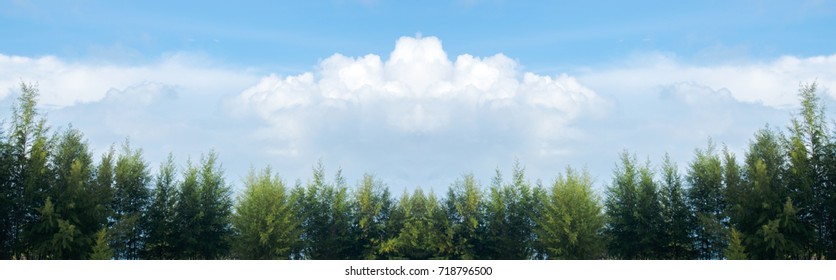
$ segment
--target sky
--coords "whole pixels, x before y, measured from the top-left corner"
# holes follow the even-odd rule
[[[656,169],[667,152],[685,173],[696,148],[706,148],[709,139],[742,157],[751,136],[766,125],[783,130],[796,110],[799,85],[816,82],[824,103],[832,104],[836,95],[836,7],[834,1],[565,1],[208,1],[50,1],[0,0],[0,90],[1,117],[8,119],[21,82],[38,83],[41,107],[55,133],[71,126],[83,132],[95,157],[128,139],[133,147],[140,147],[153,172],[170,152],[182,167],[213,149],[219,154],[229,182],[237,192],[249,169],[270,165],[289,183],[309,180],[312,166],[321,161],[329,175],[340,169],[352,185],[366,173],[375,174],[396,191],[420,187],[441,193],[465,173],[473,173],[483,185],[489,184],[496,168],[508,175],[518,159],[533,182],[539,179],[547,185],[568,166],[589,171],[599,192],[609,183],[620,152],[627,150]]]

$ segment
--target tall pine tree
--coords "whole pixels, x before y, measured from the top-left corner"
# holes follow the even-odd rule
[[[21,92],[12,110],[12,119],[9,130],[6,157],[8,168],[8,176],[3,183],[8,212],[3,212],[5,223],[2,244],[3,250],[2,254],[4,258],[32,258],[31,244],[33,239],[40,238],[31,232],[34,222],[41,217],[40,212],[44,209],[46,198],[45,194],[51,182],[49,180],[51,172],[48,167],[50,148],[52,141],[48,134],[49,128],[37,108],[37,100],[39,96],[38,86],[21,82],[20,86]]]
[[[453,258],[462,259],[480,259],[480,249],[484,241],[483,235],[484,227],[484,207],[480,187],[472,174],[468,174],[456,182],[449,188],[447,198],[445,203],[449,221],[453,230],[454,254]]]
[[[631,156],[626,150],[620,154],[621,162],[614,171],[613,180],[607,191],[607,198],[605,204],[606,213],[608,218],[605,230],[610,239],[609,251],[610,257],[625,259],[633,259],[640,258],[642,248],[641,239],[637,226],[639,224],[638,209],[638,199],[637,190],[640,183],[639,172],[636,167],[636,161],[635,156]]]
[[[697,223],[696,232],[696,247],[697,257],[701,259],[719,259],[723,257],[723,252],[727,245],[728,230],[727,226],[725,189],[723,183],[723,170],[721,161],[715,150],[715,145],[710,139],[706,150],[699,149],[695,150],[695,159],[690,163],[686,180],[689,184],[688,199],[690,206],[694,211]]]
[[[677,165],[671,160],[669,155],[665,154],[661,169],[662,173],[661,190],[663,230],[661,231],[663,235],[659,240],[662,251],[659,257],[667,259],[691,259],[695,257],[693,246],[694,242],[692,235],[695,230],[695,218],[690,208],[687,203],[685,195],[686,191],[683,187],[681,175],[679,173]]]
[[[375,259],[380,258],[378,254],[386,240],[394,237],[394,233],[387,232],[386,229],[389,223],[392,209],[392,200],[387,186],[370,174],[365,174],[357,189],[354,201],[354,213],[356,213],[357,246],[358,246],[359,257],[365,259]]]
[[[240,196],[235,207],[236,211],[232,217],[232,221],[237,233],[233,248],[235,257],[245,259],[288,259],[292,257],[293,250],[300,241],[301,228],[298,219],[295,215],[290,195],[284,183],[277,174],[272,174],[272,170],[268,167],[260,172],[251,169],[244,181],[244,191]]]
[[[147,164],[144,160],[140,149],[133,150],[126,140],[116,161],[114,177],[114,199],[113,203],[114,217],[114,224],[111,232],[111,240],[115,259],[138,259],[145,245],[144,237],[146,236],[143,223],[143,215],[147,210],[150,197],[149,185],[151,180]]]
[[[552,259],[600,259],[605,257],[606,246],[603,234],[605,219],[599,199],[592,190],[592,180],[587,170],[579,174],[569,166],[564,175],[559,175],[554,182],[544,203],[542,212],[536,219],[537,225],[536,229],[537,237],[536,245],[542,251],[545,258]]]
[[[173,155],[169,154],[167,160],[161,164],[155,179],[155,184],[152,193],[152,198],[145,220],[145,224],[147,231],[147,239],[145,247],[145,258],[150,259],[174,259],[176,256],[175,248],[178,221],[175,220],[176,194],[178,182],[176,179],[176,170]]]
[[[200,205],[200,209],[198,217],[198,237],[197,256],[202,259],[218,259],[227,257],[229,252],[232,230],[230,218],[232,211],[232,205],[231,192],[229,187],[225,182],[223,172],[216,153],[213,151],[202,159],[202,166],[198,175],[200,186],[198,193]]]

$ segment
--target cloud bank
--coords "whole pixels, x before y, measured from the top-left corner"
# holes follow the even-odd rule
[[[359,179],[363,172],[374,172],[394,188],[428,187],[440,192],[462,173],[471,171],[486,184],[496,167],[508,170],[516,157],[528,167],[529,175],[547,182],[567,165],[589,168],[600,188],[608,183],[618,153],[626,148],[657,163],[666,151],[685,168],[696,147],[704,147],[708,136],[741,154],[752,134],[767,123],[782,127],[796,107],[796,94],[799,83],[818,81],[826,102],[832,102],[836,80],[836,55],[809,57],[784,56],[768,61],[705,65],[683,62],[670,55],[645,54],[593,68],[578,69],[569,73],[535,73],[526,71],[523,64],[502,54],[478,58],[468,54],[447,55],[438,37],[402,37],[389,55],[371,54],[354,58],[338,54],[320,60],[309,72],[284,75],[220,65],[205,57],[183,54],[170,55],[144,65],[120,65],[70,61],[50,56],[36,58],[0,55],[0,103],[8,108],[21,80],[39,82],[44,106],[51,122],[59,126],[69,123],[85,132],[96,154],[129,137],[134,145],[141,147],[154,168],[171,151],[181,162],[214,148],[221,156],[230,182],[237,185],[250,166],[259,167],[270,164],[289,181],[308,178],[311,165],[321,158],[331,174],[339,166],[350,179]]]
[[[104,63],[76,62],[66,61],[54,56],[46,56],[34,58],[0,54],[0,99],[19,89],[20,82],[37,82],[41,91],[41,105],[52,108],[61,108],[78,104],[96,102],[104,99],[110,90],[120,90],[146,83],[158,83],[184,89],[191,93],[213,94],[222,91],[233,92],[252,82],[257,76],[244,69],[227,69],[220,65],[215,65],[201,56],[184,53],[175,53],[164,57],[158,61],[143,65],[117,65]]]
[[[836,88],[836,54],[808,57],[784,56],[768,61],[749,62],[731,61],[722,64],[704,65],[683,63],[674,56],[657,53],[652,53],[635,56],[622,62],[617,65],[595,69],[587,69],[578,74],[580,80],[590,85],[600,92],[617,92],[621,95],[657,91],[666,86],[684,82],[699,84],[712,88],[727,90],[731,97],[740,102],[755,103],[777,108],[791,108],[797,106],[797,92],[799,84],[817,82],[826,96],[836,97],[836,92],[829,89]]]

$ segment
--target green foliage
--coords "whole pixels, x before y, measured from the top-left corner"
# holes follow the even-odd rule
[[[199,217],[201,208],[199,194],[198,168],[189,161],[183,173],[183,179],[179,186],[176,197],[174,216],[177,222],[174,251],[177,259],[197,259],[200,227]]]
[[[491,185],[489,195],[485,204],[485,233],[483,245],[482,259],[529,259],[535,256],[534,239],[534,233],[535,217],[538,217],[540,208],[537,199],[542,196],[534,191],[542,191],[542,189],[533,189],[525,176],[525,171],[519,162],[515,162],[512,175],[512,181],[508,183],[503,182],[501,172],[497,169]]]
[[[690,206],[695,212],[697,220],[695,249],[697,253],[697,257],[701,259],[719,259],[723,257],[723,250],[727,245],[727,228],[725,224],[726,218],[726,199],[724,195],[726,191],[723,182],[723,167],[719,156],[716,152],[714,144],[710,139],[706,150],[696,149],[695,154],[695,159],[690,163],[686,180],[690,186],[688,193],[688,199]]]
[[[10,180],[11,175],[10,173],[12,164],[11,149],[3,129],[0,129],[0,259],[10,259],[12,254],[11,226],[12,216],[10,215],[14,206],[11,201],[12,195],[11,184]]]
[[[744,237],[744,242],[752,259],[782,259],[801,256],[787,256],[792,247],[798,246],[798,244],[788,244],[783,232],[790,229],[782,227],[782,219],[778,216],[785,216],[784,223],[795,219],[787,215],[795,216],[797,211],[791,202],[790,193],[785,182],[786,177],[782,176],[787,170],[784,147],[780,144],[778,135],[772,129],[767,128],[758,132],[755,137],[755,141],[750,144],[746,157],[744,170],[746,187],[744,195],[745,199],[738,202],[741,204],[736,223]]]
[[[178,183],[175,178],[176,174],[176,170],[173,155],[169,154],[167,161],[161,164],[158,173],[155,178],[155,186],[152,193],[152,199],[145,218],[145,226],[147,230],[147,239],[145,245],[144,258],[151,259],[174,259],[176,256],[176,231],[178,222],[175,218],[176,202],[176,190]]]
[[[158,218],[150,218],[145,220],[155,220],[164,226],[169,216],[175,225],[167,229],[163,226],[151,224],[145,226],[151,228],[157,228],[157,234],[148,234],[149,237],[158,236],[148,245],[153,245],[157,248],[149,251],[159,253],[160,258],[191,259],[219,259],[228,257],[231,247],[233,230],[231,222],[232,208],[231,190],[225,182],[222,169],[217,159],[217,154],[211,152],[202,158],[200,166],[195,166],[189,160],[183,172],[183,180],[178,184],[174,180],[174,164],[170,162],[162,167],[157,182],[158,186],[155,191],[155,200],[158,204],[157,210],[151,211]],[[166,194],[163,190],[174,186],[179,185],[175,193]],[[168,200],[161,198],[174,196]],[[169,229],[175,229],[172,233]]]
[[[44,249],[34,252],[33,257],[56,259],[86,259],[94,242],[96,232],[101,228],[103,219],[96,210],[98,204],[103,202],[96,200],[95,189],[93,185],[93,171],[91,156],[80,132],[71,128],[61,135],[59,142],[54,148],[51,166],[55,176],[51,186],[44,193],[51,204],[50,217],[42,216],[41,222],[31,240],[33,247]]]
[[[748,259],[748,255],[745,252],[745,247],[742,242],[741,233],[735,229],[730,230],[729,247],[725,251],[725,255],[726,259],[731,260],[744,260]]]
[[[434,194],[425,195],[421,189],[417,188],[411,197],[405,192],[398,204],[398,212],[403,213],[403,227],[397,236],[389,240],[381,247],[381,253],[392,259],[449,259],[453,254],[453,231],[448,222],[445,211]]]
[[[665,244],[668,242],[665,239],[664,224],[662,208],[663,206],[660,198],[660,194],[654,178],[654,174],[650,167],[649,159],[639,170],[639,181],[637,211],[638,215],[637,220],[636,231],[639,237],[640,247],[639,253],[637,257],[643,259],[654,259],[661,258],[664,254]]]
[[[678,172],[677,165],[670,158],[668,154],[666,154],[661,168],[662,172],[661,192],[662,210],[662,225],[661,236],[658,242],[660,246],[660,257],[667,259],[691,259],[695,257],[693,246],[694,242],[692,235],[696,227],[694,214],[688,206],[682,184],[682,179]]]
[[[112,222],[108,220],[113,216],[114,192],[113,186],[114,184],[114,156],[115,152],[112,146],[109,150],[102,155],[99,163],[96,167],[94,177],[94,181],[92,185],[93,190],[90,199],[97,202],[94,211],[100,225],[100,227],[108,227]]]
[[[616,167],[613,176],[613,182],[607,190],[607,198],[605,202],[605,211],[607,215],[607,223],[605,230],[610,239],[609,252],[611,257],[626,259],[634,259],[642,257],[640,254],[642,249],[641,238],[638,227],[639,223],[638,200],[637,190],[639,183],[639,173],[636,167],[636,159],[625,151],[621,155],[621,164]]]
[[[833,227],[833,211],[828,205],[828,201],[833,193],[833,181],[828,180],[828,170],[833,168],[828,162],[830,141],[824,106],[817,94],[817,85],[813,83],[808,85],[802,85],[799,90],[799,96],[801,108],[797,115],[792,118],[789,133],[784,140],[786,148],[788,162],[786,178],[786,184],[795,205],[798,209],[798,215],[804,225],[802,230],[810,233],[807,240],[798,240],[806,250],[820,256],[832,252],[836,252],[836,246],[833,242],[830,228]]]
[[[110,233],[115,259],[138,259],[143,249],[145,233],[142,216],[146,212],[150,198],[150,192],[148,188],[151,180],[147,164],[143,159],[141,149],[132,150],[126,140],[116,161],[114,176],[114,192],[113,209],[115,222]]]
[[[395,237],[395,232],[391,232],[387,231],[391,223],[390,219],[393,206],[391,197],[387,187],[379,180],[369,174],[365,174],[357,190],[355,197],[355,201],[353,206],[356,220],[357,242],[359,257],[365,259],[376,259],[381,257],[378,254],[382,248],[385,241]]]
[[[608,221],[605,230],[610,239],[609,251],[611,257],[627,259],[656,259],[666,257],[671,242],[668,238],[666,219],[664,215],[665,207],[663,196],[654,180],[654,174],[650,167],[649,161],[643,166],[637,166],[635,155],[631,155],[625,151],[621,155],[621,163],[614,172],[613,183],[607,191],[608,196],[605,205]]]
[[[478,251],[481,246],[484,221],[484,210],[483,199],[480,187],[472,174],[468,174],[456,182],[449,188],[447,198],[445,201],[445,208],[453,233],[453,251],[450,257],[456,259],[478,259],[480,256]]]
[[[355,244],[356,236],[354,236],[353,213],[349,197],[348,190],[340,170],[338,170],[333,183],[326,183],[323,166],[320,162],[313,170],[313,178],[304,190],[299,190],[296,196],[299,200],[296,207],[298,216],[302,219],[301,224],[303,229],[302,240],[304,244],[300,253],[300,257],[310,259],[354,259],[358,258]]]
[[[109,247],[108,242],[106,229],[102,228],[97,234],[96,237],[96,241],[92,252],[90,256],[90,260],[109,260],[113,259],[113,250]]]
[[[230,218],[232,211],[232,201],[230,188],[226,185],[221,167],[218,162],[216,153],[210,152],[202,161],[202,167],[199,174],[199,180],[200,186],[198,194],[200,205],[198,216],[199,232],[198,230],[197,256],[201,259],[217,259],[225,257],[229,253],[231,240],[232,228]]]
[[[244,191],[238,199],[232,221],[237,233],[234,249],[234,256],[243,259],[289,259],[292,255],[292,251],[300,240],[301,228],[295,215],[292,202],[288,191],[278,174],[272,174],[272,170],[268,167],[257,174],[252,168],[244,181]]]
[[[586,170],[581,175],[568,166],[565,175],[558,175],[544,203],[542,213],[536,220],[538,225],[536,231],[538,238],[536,244],[543,252],[544,257],[550,259],[600,259],[605,257],[605,245],[603,231],[605,220],[599,200],[592,190],[592,180]]]
[[[33,233],[34,225],[40,218],[40,213],[43,209],[47,198],[46,193],[50,185],[51,171],[48,166],[52,140],[47,134],[49,129],[36,107],[39,92],[36,85],[20,83],[21,93],[12,110],[12,120],[10,125],[5,154],[8,176],[3,183],[7,212],[4,212],[3,244],[3,257],[20,258],[32,258],[34,242],[40,238]]]

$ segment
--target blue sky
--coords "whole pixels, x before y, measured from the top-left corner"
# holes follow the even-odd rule
[[[307,179],[311,165],[321,158],[328,171],[341,166],[351,182],[360,178],[363,172],[374,172],[396,189],[420,186],[441,191],[464,172],[473,172],[485,184],[497,166],[508,172],[514,159],[519,159],[533,177],[548,182],[567,165],[589,168],[599,188],[607,184],[619,152],[626,148],[657,164],[666,151],[685,169],[696,147],[703,147],[710,137],[741,155],[751,135],[767,123],[782,128],[795,109],[797,85],[817,80],[828,104],[836,92],[836,4],[832,1],[576,1],[326,1],[202,2],[26,1],[0,1],[0,65],[0,104],[8,108],[21,80],[40,83],[43,107],[56,131],[70,123],[84,132],[96,154],[130,136],[154,168],[171,151],[181,163],[213,148],[219,152],[231,183],[238,185],[249,166],[272,165],[289,182]]]

